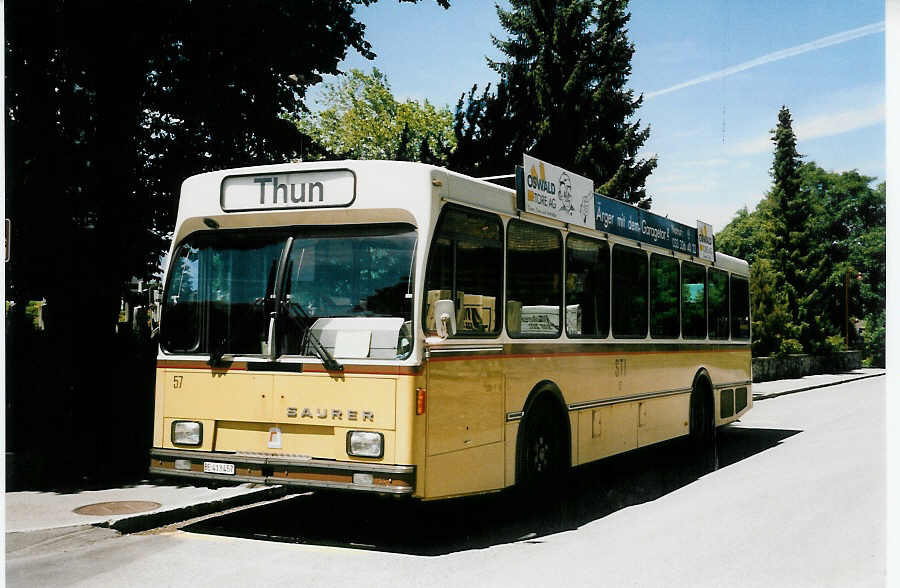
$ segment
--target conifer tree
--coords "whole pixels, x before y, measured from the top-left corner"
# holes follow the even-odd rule
[[[792,119],[789,109],[782,105],[778,115],[778,124],[771,134],[775,147],[772,169],[773,185],[770,195],[774,230],[772,235],[774,259],[777,271],[779,289],[787,294],[788,309],[794,323],[800,330],[800,342],[807,351],[813,351],[824,338],[822,330],[822,317],[813,311],[820,307],[818,283],[825,278],[821,271],[821,243],[816,242],[817,231],[812,221],[818,217],[813,214],[814,203],[809,193],[801,189],[801,171],[803,164],[796,148],[797,139],[792,128]]]
[[[783,290],[778,289],[779,276],[770,260],[762,257],[751,266],[750,287],[752,326],[752,350],[754,356],[765,356],[791,351],[790,342],[799,343],[795,340],[799,335],[799,330],[795,325],[788,309],[788,298]]]
[[[805,200],[800,198],[800,174],[801,158],[796,148],[796,137],[793,131],[791,114],[787,106],[782,106],[778,115],[778,123],[775,129],[771,131],[775,149],[771,172],[773,183],[770,198],[774,204],[773,217],[774,231],[772,236],[776,266],[781,275],[779,289],[788,292],[788,305],[792,316],[796,317],[798,308],[797,293],[803,289],[798,287],[797,270],[796,264],[799,260],[796,246],[800,236],[798,229],[804,225],[806,219]]]
[[[477,84],[468,93],[461,96],[457,104],[454,115],[454,131],[456,147],[449,157],[448,165],[450,169],[478,177],[499,175],[511,173],[515,165],[521,162],[521,155],[526,148],[521,142],[523,135],[515,130],[516,121],[512,115],[509,96],[509,85],[504,79],[496,85],[496,91],[492,93],[490,83],[479,96]]]
[[[649,127],[641,127],[640,120],[632,120],[643,99],[627,87],[634,47],[627,37],[626,26],[631,16],[626,12],[627,0],[511,0],[509,11],[498,7],[499,19],[509,38],[493,40],[507,60],[488,63],[502,76],[495,94],[485,92],[477,99],[474,87],[464,108],[462,99],[457,108],[457,151],[449,163],[462,171],[476,170],[489,173],[509,173],[524,151],[593,179],[599,192],[649,209],[651,200],[645,189],[645,181],[656,165],[656,158],[638,158],[638,153],[649,136]]]

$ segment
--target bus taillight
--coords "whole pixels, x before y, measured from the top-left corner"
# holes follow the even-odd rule
[[[426,410],[426,388],[416,388],[416,415],[423,415]]]

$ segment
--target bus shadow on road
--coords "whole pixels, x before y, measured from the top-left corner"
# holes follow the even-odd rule
[[[181,528],[185,532],[219,535],[282,542],[331,546],[427,556],[433,556],[515,542],[542,542],[542,537],[597,521],[621,509],[654,500],[690,484],[711,471],[688,452],[683,442],[675,441],[637,450],[574,469],[558,496],[541,504],[507,492],[428,503],[342,493],[316,492],[203,520]],[[718,468],[724,468],[769,449],[801,431],[734,427],[719,431]]]

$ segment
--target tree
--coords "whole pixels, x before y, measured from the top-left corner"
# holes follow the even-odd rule
[[[517,123],[510,108],[509,87],[508,82],[501,80],[497,85],[495,94],[491,92],[490,83],[479,95],[477,84],[473,86],[468,93],[461,96],[454,111],[454,130],[456,149],[449,155],[448,168],[476,177],[503,175],[511,173],[525,151],[524,136],[516,127]]]
[[[873,367],[886,367],[886,312],[882,309],[880,313],[873,314],[867,317],[865,324],[865,330],[863,334],[864,344],[864,348],[867,363]]]
[[[808,282],[794,297],[798,302],[798,315],[815,324],[815,329],[806,329],[804,345],[810,353],[830,352],[834,347],[828,340],[842,340],[845,326],[845,295],[851,318],[865,318],[864,347],[867,358],[877,365],[884,355],[884,322],[886,269],[885,224],[885,182],[872,188],[874,178],[862,175],[854,170],[839,173],[826,171],[811,161],[797,167],[798,184],[796,198],[803,199],[809,215],[798,227],[804,234],[794,241],[805,243],[798,270]],[[772,262],[780,252],[776,248],[776,202],[773,189],[751,213],[744,209],[716,236],[716,246],[719,251],[747,259],[751,264],[751,289],[754,321],[753,342],[754,355],[780,352],[783,341],[804,338],[796,328],[798,318],[790,313],[786,288],[775,285],[786,283]],[[849,289],[845,293],[845,281],[849,273]],[[789,257],[798,253],[788,251]]]
[[[809,249],[814,252],[814,258],[806,262],[807,267],[815,271],[811,274],[816,288],[811,288],[817,295],[804,302],[807,316],[819,316],[825,334],[843,335],[845,327],[845,296],[852,316],[863,317],[874,315],[884,310],[885,258],[885,204],[883,182],[876,190],[870,187],[875,178],[861,175],[855,170],[841,173],[827,172],[813,163],[807,163],[800,167],[801,193],[810,203],[811,216],[807,223],[810,242]]]
[[[328,157],[355,159],[392,159],[410,161],[422,160],[443,165],[449,152],[455,144],[452,128],[452,115],[447,107],[437,108],[427,100],[420,102],[409,99],[399,103],[392,94],[388,80],[376,67],[370,75],[354,68],[336,82],[326,85],[322,111],[307,114],[295,120],[298,128],[326,150]]]
[[[760,259],[771,258],[771,233],[772,229],[770,200],[762,199],[753,212],[749,212],[746,206],[736,212],[735,216],[720,232],[715,235],[715,246],[717,250],[745,260],[752,266]]]
[[[778,288],[778,277],[773,263],[767,259],[761,259],[751,266],[750,287],[752,326],[753,338],[751,344],[753,356],[767,356],[778,353],[792,351],[791,342],[796,343],[796,338],[799,334],[799,328],[795,325],[789,311],[787,294]]]
[[[806,240],[800,237],[809,216],[808,200],[801,198],[799,169],[801,164],[801,158],[796,149],[796,138],[792,129],[792,119],[788,109],[783,105],[778,114],[778,124],[772,132],[772,136],[775,146],[774,158],[770,173],[773,179],[773,186],[768,196],[773,205],[772,214],[773,227],[772,240],[775,266],[780,275],[777,285],[778,289],[787,293],[789,310],[792,317],[798,317],[798,293],[805,290],[799,282],[800,258],[803,252],[800,248]]]
[[[511,0],[509,11],[498,7],[499,20],[509,36],[504,40],[493,38],[494,43],[503,53],[507,60],[489,63],[501,76],[495,94],[486,90],[478,97],[476,87],[468,94],[467,105],[462,98],[456,108],[457,151],[449,162],[456,169],[486,173],[509,173],[524,151],[593,179],[601,193],[647,208],[652,202],[645,189],[645,181],[656,165],[656,158],[638,158],[638,154],[649,135],[649,128],[632,119],[643,100],[626,87],[631,70],[630,62],[635,47],[628,41],[626,26],[630,18],[625,0]],[[485,164],[484,153],[490,151],[490,169]]]
[[[12,2],[5,6],[7,20],[17,25],[8,29],[6,51],[7,213],[11,219],[16,252],[7,267],[7,295],[23,310],[28,299],[47,298],[46,354],[51,352],[55,370],[26,369],[41,354],[15,345],[7,361],[22,377],[7,371],[8,390],[17,400],[30,397],[21,385],[27,376],[39,379],[41,404],[72,408],[58,411],[62,418],[78,424],[70,440],[87,459],[101,454],[101,427],[132,405],[142,384],[132,375],[126,382],[116,381],[115,370],[84,369],[84,352],[113,354],[104,364],[117,365],[115,330],[122,287],[130,278],[154,275],[172,232],[180,182],[188,175],[219,168],[284,160],[308,142],[282,114],[302,110],[306,89],[337,68],[349,48],[373,57],[363,24],[354,19],[354,5],[371,0],[310,0],[303,3],[262,0],[176,0],[164,6],[145,0],[131,2],[48,0],[39,2]],[[28,419],[41,430],[19,432],[10,439],[38,438],[52,446],[51,424]],[[21,320],[20,312],[10,318],[13,325]]]
[[[814,225],[823,216],[815,213],[822,203],[812,198],[810,192],[803,190],[801,171],[801,157],[796,149],[796,137],[793,131],[790,110],[782,105],[778,115],[778,123],[771,133],[775,148],[771,172],[773,184],[769,197],[772,202],[772,239],[773,259],[779,280],[778,287],[787,293],[789,310],[794,322],[800,329],[799,339],[805,350],[814,352],[825,339],[823,328],[823,316],[817,312],[822,309],[823,293],[820,286],[828,274],[826,244],[821,238],[822,228]]]

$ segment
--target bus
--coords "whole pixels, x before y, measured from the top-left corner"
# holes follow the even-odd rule
[[[572,467],[682,436],[703,448],[715,444],[716,429],[736,420],[752,407],[748,263],[717,252],[708,260],[682,242],[652,243],[664,232],[645,228],[668,220],[616,201],[598,200],[596,226],[579,226],[521,209],[521,191],[418,162],[338,161],[291,163],[217,171],[193,176],[183,182],[161,305],[150,472],[200,483],[242,482],[399,495],[428,500],[491,492],[565,475]],[[622,236],[632,223],[614,219],[616,205],[645,235]],[[671,222],[674,234],[686,228]]]

